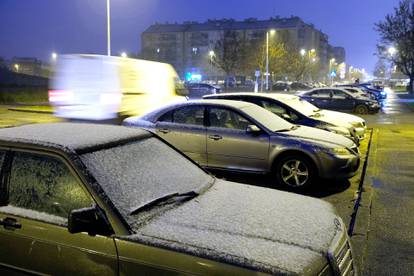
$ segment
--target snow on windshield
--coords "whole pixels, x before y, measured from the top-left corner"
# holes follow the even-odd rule
[[[290,129],[293,125],[278,116],[267,110],[258,106],[254,105],[249,105],[245,107],[240,108],[242,109],[241,110],[256,120],[266,128],[271,131],[276,131],[284,129]]]
[[[289,99],[283,100],[284,103],[296,110],[307,116],[313,115],[319,108],[313,105],[307,101],[299,98],[291,98],[293,99]]]
[[[212,181],[212,177],[165,144],[161,142],[156,138],[149,138],[140,141],[112,148],[84,154],[80,157],[90,172],[95,178],[116,207],[127,220],[130,212],[136,208],[144,204],[171,193],[182,193],[192,191],[198,191],[204,188],[208,183]]]

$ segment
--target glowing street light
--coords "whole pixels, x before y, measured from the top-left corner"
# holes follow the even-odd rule
[[[392,57],[397,51],[398,50],[394,47],[390,47],[388,48],[388,52]]]
[[[19,64],[14,64],[14,67],[17,73],[19,70]]]
[[[213,50],[210,50],[209,53],[210,58],[213,58],[215,54]]]
[[[301,49],[300,52],[301,56],[304,57],[306,53],[306,50],[305,49]]]
[[[58,56],[59,55],[55,52],[52,52],[51,56],[52,60],[56,60]]]
[[[266,31],[266,90],[269,90],[269,32],[271,36],[272,35],[273,35],[277,32],[273,29]]]
[[[128,57],[126,53],[124,52],[122,52],[121,55],[121,57],[126,58]]]

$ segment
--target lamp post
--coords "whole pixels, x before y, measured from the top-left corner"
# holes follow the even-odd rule
[[[212,69],[213,65],[213,58],[215,54],[213,50],[211,50],[209,51],[210,65],[210,77],[212,82],[213,67]]]
[[[53,52],[51,55],[52,60],[55,61],[56,61],[56,60],[58,56],[56,52]]]
[[[107,11],[107,55],[110,56],[111,54],[111,46],[110,39],[111,41],[110,34],[110,0],[108,0],[106,1]]]
[[[272,35],[275,34],[275,30],[273,29],[269,30],[271,31],[266,31],[266,90],[269,90],[269,32],[271,36]]]
[[[126,58],[129,56],[125,53],[127,52],[122,52],[121,55],[121,57]]]

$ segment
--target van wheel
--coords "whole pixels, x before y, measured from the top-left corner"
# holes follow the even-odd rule
[[[310,186],[314,180],[315,176],[314,166],[312,164],[308,159],[298,154],[291,154],[284,157],[280,160],[276,164],[275,170],[277,181],[284,186],[290,189],[297,190],[302,190]]]
[[[364,105],[357,105],[355,108],[355,113],[360,114],[368,114],[368,107],[367,107]]]

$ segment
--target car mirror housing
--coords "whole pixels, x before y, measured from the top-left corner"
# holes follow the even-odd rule
[[[98,234],[106,236],[112,234],[113,232],[112,228],[108,224],[99,212],[96,207],[90,207],[86,208],[78,209],[71,211],[68,217],[68,231],[73,234],[83,232],[87,232],[88,234],[93,236]]]
[[[257,134],[261,132],[260,128],[255,125],[248,125],[246,129],[246,132],[252,134]]]

